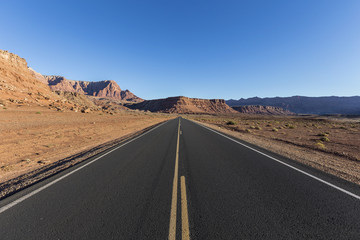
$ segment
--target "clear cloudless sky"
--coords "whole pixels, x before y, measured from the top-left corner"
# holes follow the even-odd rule
[[[0,48],[17,54],[27,60],[29,66],[42,74],[53,75],[62,75],[69,79],[95,81],[109,79],[117,81],[121,88],[130,90],[140,97],[150,99],[181,95],[190,97],[235,99],[258,96],[265,97],[300,95],[309,96],[347,96],[360,95],[360,0],[250,0],[246,1],[208,0],[127,0],[122,1],[32,0],[0,0]]]

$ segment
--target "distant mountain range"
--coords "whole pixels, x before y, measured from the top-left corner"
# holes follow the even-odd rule
[[[242,98],[238,100],[227,100],[226,102],[230,107],[237,106],[257,105],[268,106],[280,107],[282,108],[298,114],[317,114],[321,115],[330,114],[360,115],[360,96],[344,97],[329,96],[327,97],[315,97],[295,96],[290,97],[285,97],[263,98],[255,97],[246,99]]]

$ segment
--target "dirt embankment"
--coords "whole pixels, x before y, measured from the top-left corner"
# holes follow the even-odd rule
[[[83,151],[88,150],[106,142],[113,140],[171,118],[172,116],[168,115],[148,113],[134,112],[130,111],[112,115],[99,112],[88,113],[70,112],[59,112],[44,107],[10,106],[0,109],[0,132],[1,136],[0,141],[0,182],[2,182],[38,168]]]
[[[199,116],[189,115],[188,118],[204,123],[208,126],[248,142],[259,146],[302,163],[360,185],[360,118],[355,119],[343,118],[319,117],[298,117],[248,115],[236,116],[232,115],[222,116]]]

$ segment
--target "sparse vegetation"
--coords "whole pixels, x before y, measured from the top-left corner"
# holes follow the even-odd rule
[[[38,111],[37,113],[36,111],[36,114],[40,114],[42,113]]]
[[[320,139],[322,142],[330,142],[330,139],[327,137],[325,136]]]
[[[273,133],[274,132],[278,132],[278,129],[276,128],[272,128]]]
[[[316,142],[315,146],[321,149],[326,149],[325,145],[323,144],[325,143],[320,142]]]
[[[290,129],[294,129],[296,127],[294,125],[290,124],[285,124],[286,127]]]
[[[328,136],[328,133],[321,133],[317,134],[317,136],[326,137]]]
[[[226,122],[226,125],[236,125],[236,122],[232,121],[234,120],[230,120]]]

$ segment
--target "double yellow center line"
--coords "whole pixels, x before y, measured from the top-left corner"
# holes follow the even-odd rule
[[[173,187],[171,207],[169,233],[168,239],[171,240],[175,240],[176,238],[176,222],[177,204],[177,200],[178,178],[178,172],[179,150],[180,128],[180,117],[179,119],[178,128],[176,153],[175,166],[175,167],[173,183]],[[185,240],[190,240],[188,214],[187,203],[186,190],[185,177],[181,175],[181,203],[182,231],[182,239]]]

